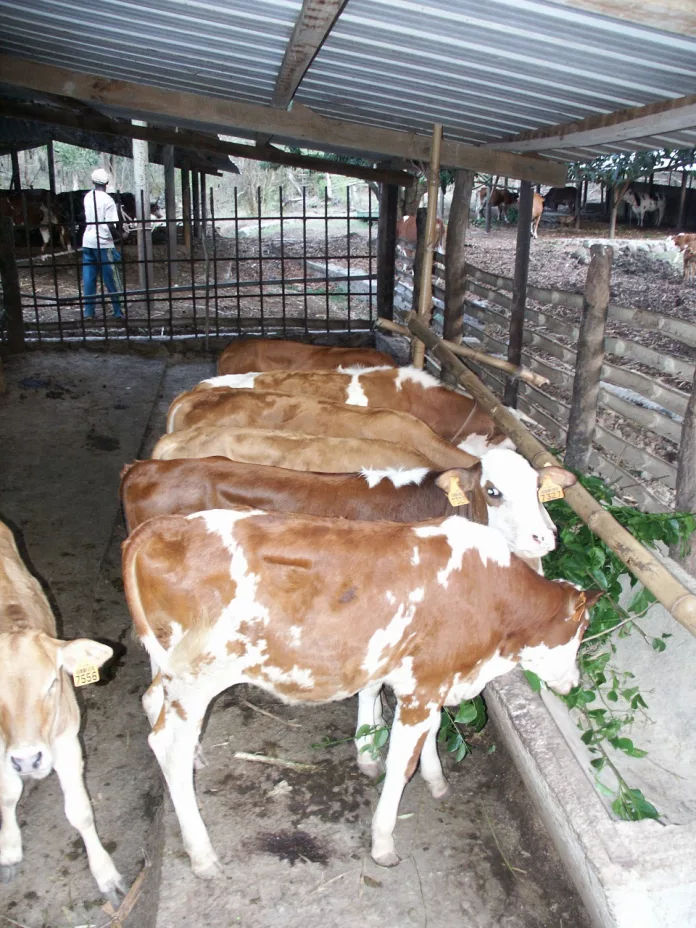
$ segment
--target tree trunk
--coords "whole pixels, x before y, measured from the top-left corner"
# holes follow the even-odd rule
[[[466,257],[465,250],[466,234],[469,222],[470,204],[475,172],[461,169],[456,172],[447,233],[446,263],[445,272],[445,302],[443,336],[448,340],[459,343],[462,337],[466,280]]]
[[[521,181],[520,191],[516,250],[511,309],[508,349],[508,361],[517,366],[521,365],[529,262],[531,241],[531,224],[533,201],[533,192],[531,182]],[[517,407],[518,380],[508,378],[505,385],[503,402],[508,406]]]
[[[565,461],[567,466],[582,472],[587,471],[595,428],[602,365],[604,358],[604,340],[610,294],[610,281],[613,247],[604,245],[593,245],[590,250],[591,254],[583,297],[583,315],[580,331],[566,446]]]

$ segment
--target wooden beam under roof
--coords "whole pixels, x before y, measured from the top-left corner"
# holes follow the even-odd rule
[[[304,0],[286,48],[281,66],[277,77],[271,102],[272,106],[283,109],[287,108],[308,68],[326,39],[348,0]],[[256,141],[258,145],[267,145],[272,136],[268,134],[259,134]]]
[[[217,97],[170,90],[102,76],[92,75],[5,55],[0,55],[0,82],[41,92],[50,92],[100,105],[119,107],[127,111],[132,118],[194,121],[214,126],[220,131],[263,132],[327,149],[339,148],[352,150],[358,154],[371,153],[427,162],[430,156],[430,138],[413,133],[374,127],[321,116],[304,106],[296,106],[288,111]],[[444,141],[442,147],[442,165],[448,167],[461,167],[556,186],[564,184],[567,172],[562,165],[538,158],[518,155],[453,141]]]
[[[553,3],[574,8],[585,12],[597,14],[657,30],[676,33],[682,36],[696,36],[696,5],[693,0],[552,0]]]
[[[594,116],[575,122],[555,125],[521,133],[499,142],[490,143],[485,148],[501,151],[534,152],[571,147],[576,148],[618,142],[626,142],[646,136],[660,135],[696,127],[696,94],[620,110],[609,114]]]
[[[163,145],[175,145],[179,157],[190,159],[196,151],[275,163],[297,168],[331,173],[374,182],[382,182],[408,187],[413,183],[414,176],[404,171],[350,165],[327,158],[298,155],[272,147],[264,148],[225,141],[212,134],[152,126],[134,126],[125,120],[111,118],[92,108],[88,118],[90,130],[101,136],[117,136],[127,138],[138,138]],[[54,126],[79,130],[85,126],[85,109],[75,112],[68,108],[13,101],[2,101],[2,117],[38,122]],[[224,170],[221,166],[207,165],[202,161],[193,166],[198,170]],[[230,162],[229,170],[238,174],[238,169]],[[64,99],[64,105],[72,102]]]

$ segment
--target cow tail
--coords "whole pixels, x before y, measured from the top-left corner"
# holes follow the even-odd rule
[[[164,672],[168,669],[169,661],[168,653],[159,642],[148,621],[140,594],[137,572],[137,559],[141,546],[146,540],[149,529],[148,523],[143,523],[122,545],[122,566],[125,597],[131,614],[137,638],[147,651],[153,663],[160,671]]]

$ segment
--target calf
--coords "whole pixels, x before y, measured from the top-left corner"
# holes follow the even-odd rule
[[[581,592],[567,582],[546,580],[512,555],[499,532],[456,516],[423,524],[365,523],[246,511],[213,510],[188,516],[160,516],[141,525],[123,545],[124,588],[136,632],[157,672],[143,700],[152,728],[149,741],[166,779],[195,875],[213,878],[220,867],[197,806],[191,771],[206,708],[217,694],[237,683],[252,683],[290,703],[335,701],[386,683],[397,697],[382,793],[372,823],[372,858],[382,866],[398,864],[393,836],[402,790],[418,764],[435,798],[448,789],[436,755],[441,707],[477,695],[489,681],[520,664],[563,694],[579,682],[575,657],[587,622],[586,610],[598,594]]]
[[[0,521],[0,807],[2,811],[2,828],[0,832],[0,883],[13,879],[23,856],[21,836],[16,817],[16,808],[26,780],[42,780],[55,770],[59,778],[65,801],[65,814],[84,841],[92,874],[103,894],[116,906],[125,888],[111,858],[102,845],[95,829],[93,813],[83,780],[83,757],[78,736],[80,716],[70,676],[81,664],[101,666],[112,656],[112,648],[86,638],[67,642],[58,641],[54,616],[39,583],[24,567],[10,529]]]
[[[505,222],[509,222],[508,213],[509,207],[516,204],[519,198],[519,191],[513,191],[503,188],[495,187],[491,192],[491,208],[498,208],[498,220],[504,218]],[[488,188],[484,186],[479,189],[479,218],[483,217],[487,207],[488,192]]]
[[[534,238],[538,238],[538,228],[542,215],[544,206],[545,198],[535,191],[533,194],[532,215],[531,226],[531,236]]]
[[[350,406],[323,401],[314,397],[246,390],[228,390],[223,388],[205,391],[192,391],[177,398],[170,408],[167,421],[167,431],[172,432],[196,426],[221,426],[254,427],[328,437],[387,440],[415,450],[427,457],[437,468],[470,467],[476,459],[434,433],[426,423],[409,414],[386,409]]]
[[[420,468],[433,469],[433,463],[422,454],[393,442],[370,439],[340,438],[329,438],[263,429],[201,425],[163,436],[156,444],[152,455],[153,459],[166,459],[199,458],[220,455],[236,461],[281,467],[296,470],[326,473],[355,473],[367,468]],[[467,455],[468,462],[474,460]]]
[[[458,447],[478,457],[491,445],[509,447],[512,443],[498,430],[493,421],[475,402],[472,398],[442,386],[434,377],[414,367],[389,368],[377,367],[366,370],[351,368],[328,372],[280,371],[216,377],[201,382],[195,389],[200,390],[224,387],[231,389],[250,389],[312,396],[329,402],[366,407],[381,407],[411,414],[427,423],[434,432],[449,441],[457,443]]]
[[[218,371],[219,375],[276,370],[329,370],[344,366],[396,366],[390,355],[370,348],[357,348],[316,345],[281,339],[257,338],[236,339],[226,346],[218,362]]]

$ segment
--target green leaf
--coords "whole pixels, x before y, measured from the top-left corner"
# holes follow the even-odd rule
[[[602,756],[589,761],[591,764],[598,772],[602,770],[606,763],[606,759]]]
[[[588,729],[582,734],[581,739],[588,746],[592,741],[595,734],[594,729]]]
[[[387,741],[389,737],[389,729],[385,727],[380,727],[375,733],[373,741],[375,748],[379,748],[383,746]]]
[[[666,649],[666,645],[664,641],[660,638],[652,638],[652,646],[657,652],[662,652]]]
[[[478,713],[478,707],[471,701],[463,701],[460,705],[459,709],[455,718],[455,722],[465,724],[470,724],[476,720]]]
[[[355,738],[358,739],[367,736],[372,733],[374,726],[366,724],[361,726],[360,726],[356,733]]]
[[[618,702],[619,697],[615,690],[611,690],[606,694],[606,698],[611,702],[615,702],[614,703]]]
[[[460,763],[471,751],[468,744],[464,741],[457,751],[455,755],[455,762]]]
[[[533,691],[536,693],[540,693],[542,685],[540,679],[533,671],[524,670],[523,673]]]
[[[632,709],[644,708],[648,709],[648,706],[641,695],[638,692],[631,701],[631,705]]]

